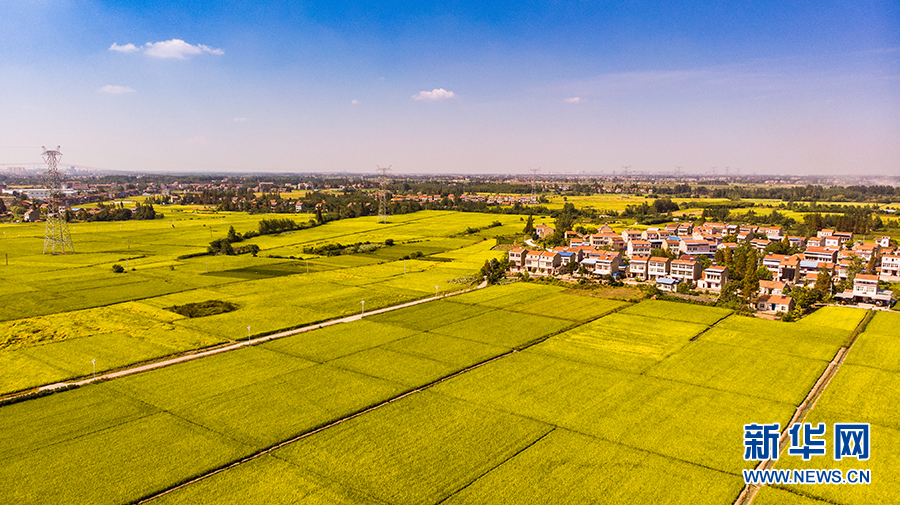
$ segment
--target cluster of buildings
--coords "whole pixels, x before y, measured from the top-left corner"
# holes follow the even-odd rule
[[[888,306],[892,303],[892,292],[878,289],[878,280],[900,282],[900,253],[888,237],[881,237],[874,242],[853,242],[853,234],[824,229],[811,238],[784,235],[781,228],[721,223],[707,223],[696,226],[688,221],[644,230],[627,229],[617,234],[610,226],[604,226],[595,234],[583,236],[571,231],[565,233],[569,245],[547,250],[536,250],[518,247],[509,252],[510,271],[527,272],[531,275],[553,276],[575,271],[594,276],[611,276],[655,283],[662,291],[675,291],[682,282],[698,290],[719,293],[729,281],[729,269],[723,265],[716,265],[714,259],[717,251],[736,248],[745,242],[762,254],[770,243],[787,240],[800,252],[792,255],[766,253],[760,263],[772,273],[772,280],[761,281],[757,309],[768,312],[787,312],[794,307],[789,293],[793,286],[814,285],[822,269],[828,271],[834,281],[849,279],[857,257],[864,266],[875,264],[874,272],[855,274],[853,289],[834,295],[840,301]],[[543,239],[555,231],[550,227],[538,226],[535,232]],[[654,250],[667,251],[666,256],[652,255]]]

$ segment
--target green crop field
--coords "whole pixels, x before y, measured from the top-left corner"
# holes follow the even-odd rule
[[[627,315],[623,312],[609,315],[556,336],[534,347],[533,351],[618,370],[640,372],[657,363],[687,344],[691,338],[708,328],[704,325],[632,315]]]
[[[10,266],[0,273],[0,332],[0,395],[113,369],[186,351],[297,327],[361,312],[364,302],[367,311],[467,287],[486,259],[503,257],[503,251],[492,251],[493,240],[465,233],[468,227],[483,228],[495,221],[517,223],[518,217],[427,211],[395,217],[389,225],[375,223],[375,217],[341,220],[314,228],[258,237],[244,242],[261,246],[260,256],[204,256],[178,260],[179,255],[204,251],[207,241],[224,236],[230,225],[240,231],[254,230],[264,215],[206,212],[194,207],[167,207],[165,220],[112,223],[74,223],[71,230],[78,254],[52,256],[40,254],[42,229],[34,224],[0,225],[6,235],[0,246],[10,257]],[[397,246],[378,249],[375,253],[324,257],[298,253],[295,260],[265,257],[271,251],[320,243],[341,242],[349,244],[368,240],[381,243],[391,237]],[[173,306],[212,300],[228,301],[239,308],[231,312],[188,320],[165,310]],[[403,260],[402,256],[417,252],[440,256],[435,259]],[[110,267],[116,262],[127,268],[124,274],[114,274]]]
[[[787,489],[791,492],[802,495],[829,503],[844,505],[863,505],[879,503],[897,503],[897,484],[900,480],[900,468],[896,463],[900,457],[900,430],[873,423],[870,428],[870,460],[860,461],[855,458],[844,458],[840,461],[835,461],[833,457],[834,444],[832,438],[833,423],[866,422],[861,418],[848,413],[836,414],[829,410],[821,409],[822,404],[813,410],[806,421],[814,424],[824,423],[826,427],[826,456],[812,456],[809,461],[804,461],[801,457],[788,455],[786,451],[779,460],[775,468],[784,469],[840,469],[845,475],[848,469],[866,469],[871,471],[871,483],[852,485],[801,485],[779,486]]]
[[[543,297],[536,301],[522,303],[505,307],[508,310],[550,317],[554,317],[581,322],[591,320],[606,314],[625,305],[624,302],[598,298],[576,294],[561,293]]]
[[[802,402],[827,365],[827,362],[757,349],[750,349],[703,341],[702,339],[688,344],[647,371],[647,375],[727,391],[798,405]]]
[[[303,437],[267,454],[165,495],[159,503],[439,503],[529,502],[732,503],[743,487],[740,471],[754,465],[742,459],[741,437],[744,423],[786,423],[828,363],[867,313],[863,310],[826,307],[793,324],[742,317],[720,308],[652,300],[633,304],[599,296],[631,299],[634,293],[575,289],[524,282],[489,287],[375,315],[375,309],[475,287],[484,261],[505,256],[492,237],[522,231],[522,216],[429,211],[392,217],[387,225],[370,216],[246,240],[261,249],[258,255],[178,257],[199,252],[233,226],[239,232],[255,230],[265,215],[215,212],[199,207],[168,207],[157,221],[72,224],[77,255],[42,256],[42,228],[32,224],[1,224],[0,252],[10,255],[9,267],[0,267],[0,395],[75,378],[112,370],[151,360],[365,312],[364,318],[0,407],[0,501],[14,503],[132,503],[295,438]],[[900,386],[894,313],[877,313],[809,416],[811,420],[872,422],[875,482],[900,482],[895,465],[900,428],[895,412]],[[809,496],[847,505],[890,501],[894,487],[883,485],[815,488]],[[328,256],[302,252],[310,246],[388,241],[395,243],[363,253]],[[173,306],[208,301],[229,302],[236,310],[188,319],[170,310]],[[808,488],[763,489],[760,500],[803,503]],[[611,208],[647,201],[643,198],[603,196],[584,200]],[[112,264],[127,266],[126,273],[113,274]]]
[[[649,452],[632,449],[560,428],[558,428],[539,441],[450,498],[447,504],[516,503],[623,503],[646,504],[671,503],[731,503],[740,491],[744,482],[736,476],[729,476],[713,470],[659,456]]]
[[[849,335],[851,331],[827,326],[803,325],[758,319],[747,317],[729,317],[702,335],[701,340],[742,347],[830,361]]]
[[[612,442],[735,474],[751,465],[742,459],[741,447],[732,442],[741,440],[743,424],[749,419],[772,419],[786,424],[792,414],[794,406],[711,389],[615,371],[525,351],[494,362],[435,386],[436,391],[478,404],[552,424]]]
[[[692,304],[652,300],[647,300],[639,304],[634,305],[622,311],[624,314],[628,314],[681,321],[706,325],[711,325],[731,314],[731,310]]]
[[[900,314],[892,312],[883,312],[879,311],[874,316],[856,342],[847,357],[846,363],[874,367],[900,374]]]

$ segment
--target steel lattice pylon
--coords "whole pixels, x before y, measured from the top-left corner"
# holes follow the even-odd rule
[[[388,185],[387,173],[391,171],[391,167],[382,167],[378,166],[377,170],[381,175],[380,182],[381,188],[381,192],[379,196],[379,214],[377,222],[388,223],[387,183]]]
[[[61,153],[58,146],[56,150],[49,150],[44,147],[43,157],[48,166],[48,170],[45,177],[45,187],[50,190],[45,227],[44,254],[63,254],[67,252],[75,253],[71,238],[68,225],[61,210],[60,204],[64,196],[57,166]]]

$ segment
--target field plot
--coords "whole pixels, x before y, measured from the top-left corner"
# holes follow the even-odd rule
[[[896,464],[900,457],[900,431],[877,424],[872,424],[870,428],[870,460],[860,461],[855,458],[844,458],[840,461],[834,461],[833,423],[866,422],[861,418],[850,413],[836,414],[819,408],[828,404],[826,403],[815,407],[806,421],[815,424],[822,422],[826,425],[826,456],[814,456],[808,461],[803,461],[802,457],[788,455],[785,451],[774,468],[785,469],[841,469],[845,477],[849,469],[867,469],[871,471],[871,483],[852,485],[798,485],[782,486],[793,492],[837,504],[846,505],[859,505],[897,503],[897,484],[900,480],[900,467]]]
[[[900,313],[878,311],[868,324],[865,330],[856,341],[851,352],[847,356],[846,363],[874,367],[900,374]]]
[[[235,391],[239,391],[259,383],[276,379],[280,376],[313,366],[313,362],[267,350],[258,346],[254,346],[186,362],[145,373],[137,374],[108,382],[104,386],[147,404],[166,409],[170,409],[208,400]]]
[[[636,315],[702,324],[709,326],[731,314],[732,310],[692,304],[654,300],[646,300],[621,311],[625,314]]]
[[[749,349],[708,342],[702,340],[690,342],[684,347],[648,370],[647,375],[778,401],[799,405],[827,366],[827,362],[756,349]]]
[[[343,505],[373,505],[382,503],[353,490],[348,486],[344,487],[300,469],[298,466],[270,455],[266,455],[262,457],[163,496],[153,502],[162,505],[168,505],[208,503],[231,503],[249,505],[272,505],[305,503]]]
[[[446,325],[484,314],[494,309],[457,303],[453,302],[459,297],[454,297],[450,300],[440,300],[435,302],[425,303],[402,309],[372,316],[368,319],[373,321],[395,325],[423,331],[430,329],[440,328]]]
[[[380,348],[373,348],[345,356],[329,362],[329,365],[413,387],[429,383],[458,371],[460,367],[425,357],[398,352]]]
[[[494,286],[454,297],[454,301],[461,303],[473,304],[496,308],[507,308],[526,303],[534,303],[540,298],[564,291],[561,287],[527,283],[515,283],[499,286]]]
[[[582,322],[597,318],[625,305],[624,302],[606,299],[596,298],[590,296],[567,293],[563,293],[547,296],[536,301],[523,303],[506,307],[507,310],[515,311],[550,317],[554,317]]]
[[[133,501],[248,454],[246,447],[165,412],[161,412],[125,422],[108,429],[77,437],[37,450],[29,450],[27,455],[5,460],[0,467],[0,483],[4,491],[4,499],[12,503],[80,503],[113,504]]]
[[[857,308],[843,307],[824,307],[818,310],[794,323],[792,323],[800,327],[819,327],[824,326],[845,331],[848,334],[857,327],[866,315],[866,311]]]
[[[426,391],[403,399],[278,450],[272,454],[333,482],[347,483],[362,492],[383,501],[397,503],[435,503],[447,497],[550,431],[551,427],[542,423],[503,413],[477,407],[467,403]]]
[[[335,325],[279,339],[262,344],[261,348],[307,359],[321,363],[364,350],[409,337],[419,333],[415,330],[380,323],[368,318],[350,323]]]
[[[490,345],[434,333],[420,333],[405,339],[394,341],[383,346],[386,349],[414,356],[418,356],[462,367],[468,366],[488,360],[511,350],[511,348]]]
[[[704,325],[631,315],[626,315],[624,311],[603,317],[597,320],[553,337],[534,347],[532,351],[624,371],[641,372],[672,354],[688,343],[690,339],[706,329]]]
[[[475,403],[531,418],[617,443],[735,474],[751,465],[743,461],[739,446],[736,450],[732,441],[741,439],[743,426],[747,419],[769,419],[786,423],[793,413],[794,406],[700,387],[615,371],[545,356],[527,350],[468,372],[434,387],[436,391]]]
[[[716,471],[629,448],[558,428],[522,452],[493,470],[450,498],[446,503],[450,505],[492,503],[616,503],[649,504],[669,503],[724,504],[731,503],[740,492],[743,482],[739,477],[726,475]]]
[[[844,364],[823,394],[815,409],[843,415],[855,419],[847,422],[869,422],[900,430],[900,418],[897,407],[900,397],[900,374],[870,367]]]
[[[801,357],[830,361],[849,335],[851,331],[838,328],[808,324],[802,325],[744,317],[730,317],[703,334],[700,340],[708,341],[753,349],[761,349],[772,352],[778,352]]]
[[[349,415],[397,396],[409,388],[395,383],[326,365],[315,365],[200,401],[196,401],[170,410],[178,416],[259,450],[326,424],[331,421]]]
[[[571,321],[499,310],[490,312],[432,329],[431,332],[502,347],[518,347],[523,346],[543,337],[562,330],[573,325]]]

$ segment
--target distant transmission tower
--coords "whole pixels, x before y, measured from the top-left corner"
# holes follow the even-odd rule
[[[56,150],[48,150],[44,146],[43,159],[48,165],[48,170],[45,177],[45,187],[50,190],[45,227],[45,237],[43,254],[63,254],[67,252],[75,253],[69,230],[68,224],[65,219],[60,204],[64,196],[57,166],[61,154],[58,146]]]
[[[676,180],[680,181],[683,177],[683,166],[676,166],[675,168],[675,172]]]
[[[626,165],[628,166],[623,165],[622,167],[623,171],[623,178],[626,179],[628,178],[628,172],[630,168],[631,170],[631,165]]]
[[[532,174],[532,197],[536,196],[537,175],[541,170],[540,166],[539,168],[535,169],[529,168],[529,170]]]
[[[387,189],[388,181],[387,174],[392,170],[391,166],[387,167],[383,167],[377,166],[377,170],[381,175],[380,179],[381,193],[379,197],[379,214],[377,222],[388,223],[388,212]]]

